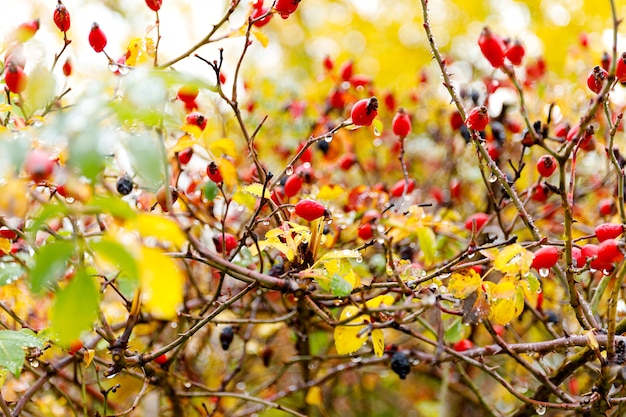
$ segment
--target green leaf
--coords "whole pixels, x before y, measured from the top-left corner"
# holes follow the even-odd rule
[[[133,219],[138,214],[123,200],[114,196],[94,196],[94,197],[83,210],[88,213],[98,214],[103,213],[108,213],[116,217],[124,219]]]
[[[165,177],[163,163],[163,156],[161,153],[159,144],[157,142],[159,138],[149,135],[141,135],[128,138],[126,145],[129,157],[136,174],[145,181],[145,186],[149,188],[156,189],[162,185]]]
[[[212,181],[208,181],[205,185],[203,189],[203,193],[205,198],[209,201],[213,201],[217,195],[219,191],[219,189],[217,185]]]
[[[352,285],[340,275],[336,273],[332,275],[331,280],[330,288],[331,292],[334,296],[345,297],[351,294],[352,289]]]
[[[124,246],[111,238],[106,238],[100,241],[91,243],[91,247],[95,252],[97,261],[101,261],[105,263],[110,263],[118,269],[120,273],[116,280],[119,285],[120,290],[126,297],[131,297],[139,282],[139,271],[136,260]]]
[[[424,255],[424,262],[426,265],[430,265],[434,262],[435,256],[435,252],[436,236],[432,229],[428,227],[417,227],[416,232],[422,252]]]
[[[470,326],[463,325],[461,317],[457,317],[453,322],[448,328],[445,332],[444,336],[444,340],[449,343],[455,343],[464,338],[468,337],[471,330]]]
[[[58,241],[43,246],[35,256],[34,263],[29,275],[31,286],[34,292],[39,293],[45,288],[49,287],[63,276],[65,272],[67,264],[74,252],[74,243],[65,241]]]
[[[0,365],[6,368],[17,377],[20,373],[25,357],[25,348],[36,348],[43,349],[44,345],[43,341],[38,338],[34,332],[28,329],[23,329],[19,331],[5,330],[0,330]]]
[[[69,154],[68,165],[74,167],[87,178],[93,182],[102,171],[104,167],[104,156],[100,150],[101,135],[98,128],[87,129],[71,139],[69,143]]]
[[[10,284],[20,278],[24,274],[25,270],[19,263],[13,262],[0,262],[0,286]]]
[[[56,80],[52,73],[41,65],[34,68],[29,74],[28,83],[24,95],[27,108],[31,112],[44,108],[54,97],[55,91]]]
[[[66,206],[55,202],[50,204],[45,205],[42,209],[34,218],[31,224],[27,227],[26,232],[31,234],[31,239],[35,240],[35,235],[42,227],[47,221],[58,216],[66,215],[69,212]]]
[[[81,333],[92,328],[94,322],[97,318],[97,314],[100,300],[100,294],[99,289],[93,277],[89,276],[85,270],[79,269],[68,285],[58,291],[51,312],[51,321],[53,330],[62,345],[67,345],[72,341],[80,337]]]

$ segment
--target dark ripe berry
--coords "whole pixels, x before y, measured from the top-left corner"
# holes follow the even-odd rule
[[[342,80],[345,81],[349,81],[352,77],[354,73],[354,65],[352,60],[348,60],[343,63],[339,69],[339,74]]]
[[[403,179],[395,183],[391,188],[389,194],[394,197],[401,197],[404,195],[405,185],[406,183],[406,194],[410,194],[415,188],[416,183],[414,179],[409,179],[408,183]]]
[[[259,354],[265,367],[269,367],[273,354],[273,350],[270,346],[266,346],[261,350],[260,354]]]
[[[453,345],[453,349],[458,352],[463,352],[470,349],[474,346],[472,342],[468,339],[461,339]]]
[[[301,189],[303,184],[303,180],[301,176],[297,174],[292,174],[294,175],[289,176],[285,182],[284,187],[284,194],[288,197],[292,197],[298,194]]]
[[[295,12],[301,0],[277,0],[275,6],[274,6],[276,11],[283,19],[287,19],[291,14]]]
[[[611,62],[611,57],[608,52],[605,51],[602,55],[601,60],[601,66],[604,70],[608,72],[610,68]]]
[[[378,101],[376,97],[372,97],[368,99],[363,99],[356,102],[352,108],[351,113],[351,118],[354,125],[359,126],[370,126],[378,113]]]
[[[103,51],[107,44],[107,40],[106,36],[99,26],[96,22],[94,22],[90,31],[88,39],[90,45],[94,50],[95,52],[99,53]]]
[[[74,355],[81,349],[82,349],[84,345],[81,339],[75,339],[75,340],[71,341],[69,346],[68,349],[68,354],[73,356]]]
[[[146,5],[152,10],[156,12],[159,11],[162,5],[162,0],[146,0]]]
[[[225,251],[227,255],[238,246],[238,242],[236,237],[230,233],[223,233],[225,234],[220,234],[216,237],[213,238],[213,242],[216,248],[217,252],[221,253]]]
[[[234,332],[232,327],[230,326],[226,326],[228,327],[224,327],[220,333],[219,338],[221,345],[222,349],[224,350],[228,350],[234,338]]]
[[[295,213],[299,216],[308,221],[312,221],[322,217],[327,214],[327,210],[324,205],[316,201],[308,199],[304,199],[306,200],[302,200],[295,205]]]
[[[611,216],[616,214],[617,213],[617,209],[614,200],[611,198],[607,198],[600,200],[598,204],[598,209],[601,215],[604,216]]]
[[[70,16],[69,12],[63,3],[59,0],[54,12],[53,17],[54,22],[60,31],[65,32],[69,31],[70,25]]]
[[[537,270],[544,269],[548,269],[554,266],[558,262],[559,256],[559,251],[557,247],[551,246],[546,246],[548,247],[543,247],[534,253],[534,258],[532,262],[531,267]]]
[[[25,171],[34,182],[39,183],[48,180],[52,174],[54,169],[54,162],[46,151],[36,149],[29,152],[26,157],[25,164]]]
[[[543,155],[538,161],[536,165],[537,170],[541,176],[546,177],[550,177],[555,171],[557,167],[557,161],[553,156],[549,155]]]
[[[412,125],[410,116],[403,110],[405,109],[400,108],[394,117],[392,121],[392,129],[395,135],[401,138],[406,137],[410,133],[412,129]]]
[[[217,164],[213,161],[212,160],[207,167],[206,171],[208,176],[210,180],[218,184],[223,183],[223,177],[221,173]]]
[[[251,20],[255,20],[266,14],[270,11],[270,7],[262,7],[263,1],[260,1],[255,4],[260,4],[261,7],[253,7],[253,9],[250,18]],[[267,16],[261,19],[254,22],[254,26],[258,27],[262,27],[266,25],[271,20],[272,14],[268,14]]]
[[[159,365],[162,366],[166,364],[167,362],[167,358],[166,354],[162,354],[160,355],[154,359],[154,362]]]
[[[198,127],[202,130],[204,130],[206,126],[207,122],[207,120],[202,113],[198,112],[193,112],[187,115],[185,120],[187,124],[194,125]]]
[[[341,170],[347,171],[348,170],[357,162],[356,155],[353,153],[349,152],[342,155],[342,156],[337,159],[337,164]]]
[[[475,227],[477,232],[481,230],[486,223],[487,223],[489,219],[489,215],[485,213],[476,213],[467,218],[464,225],[467,230],[471,231],[473,229],[473,225],[475,222]]]
[[[486,26],[482,31],[479,38],[478,43],[482,53],[494,68],[498,68],[504,64],[506,46],[503,40],[499,36],[492,33]]]
[[[505,56],[513,65],[517,66],[521,64],[525,54],[525,49],[523,45],[517,38],[514,42],[509,45],[505,52]]]
[[[316,143],[316,147],[325,155],[327,154],[330,148],[330,143],[325,140],[323,140]]]
[[[612,239],[616,238],[623,233],[623,224],[606,223],[598,225],[595,229],[595,233],[597,238],[600,242],[604,241],[608,239]]]
[[[163,211],[166,212],[168,211],[167,203],[166,190],[165,185],[158,190],[156,194],[156,198],[157,202]],[[171,203],[173,204],[177,201],[178,197],[178,192],[175,187],[169,187],[171,198]]]
[[[11,61],[6,68],[5,77],[5,83],[7,88],[13,93],[18,94],[24,91],[27,85],[27,77],[22,68],[16,65]]]
[[[197,86],[193,85],[184,85],[179,88],[177,94],[177,98],[181,101],[186,104],[190,103],[194,103],[199,91]]]
[[[366,223],[361,225],[360,225],[358,229],[358,237],[364,240],[370,240],[373,236],[373,228],[371,223]]]
[[[31,21],[25,22],[19,25],[16,31],[16,39],[20,42],[25,42],[32,38],[40,28],[40,23],[39,18]]]
[[[134,186],[133,182],[128,176],[124,175],[117,180],[116,184],[116,188],[119,194],[124,196],[130,194],[132,191]]]
[[[181,151],[177,154],[178,160],[182,165],[188,164],[192,157],[194,152],[192,146]]]
[[[587,80],[587,84],[590,90],[597,94],[601,91],[605,81],[608,76],[608,72],[599,66],[596,66],[589,74]]]
[[[620,242],[615,239],[607,239],[600,243],[598,247],[598,260],[603,263],[609,265],[616,262],[619,262],[624,259],[624,254],[620,246]]]
[[[497,121],[492,121],[491,124],[491,131],[493,138],[497,143],[499,146],[503,146],[505,142],[506,136],[505,128],[503,124]]]
[[[410,373],[411,367],[409,360],[406,354],[400,351],[396,351],[392,356],[390,363],[390,366],[393,372],[395,372],[402,380],[406,379],[406,376]]]
[[[616,74],[615,72],[616,77],[620,83],[626,83],[626,52],[623,52],[622,54],[618,56],[616,67]]]
[[[475,107],[471,109],[467,116],[466,121],[466,126],[470,129],[479,131],[483,131],[487,126],[489,122],[489,116],[487,107],[483,106]]]
[[[64,76],[69,77],[72,73],[72,64],[70,60],[68,58],[63,65],[62,68],[62,69]]]

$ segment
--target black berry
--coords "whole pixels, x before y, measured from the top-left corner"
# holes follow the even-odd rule
[[[232,326],[228,326],[223,328],[220,334],[219,339],[223,350],[228,350],[233,340],[234,336],[234,332]]]
[[[116,188],[119,194],[124,195],[128,195],[133,189],[133,183],[131,179],[125,175],[118,179],[116,184]]]
[[[403,381],[410,372],[410,364],[406,354],[400,351],[396,351],[392,356],[390,364],[391,368]]]

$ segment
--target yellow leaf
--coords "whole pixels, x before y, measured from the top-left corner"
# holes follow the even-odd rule
[[[266,34],[259,30],[252,28],[252,33],[255,37],[262,45],[264,48],[268,46],[269,40],[269,39]]]
[[[494,287],[491,292],[491,296],[493,300],[504,299],[510,299],[514,297],[516,293],[516,286],[512,282],[503,280]]]
[[[363,346],[367,339],[367,334],[358,336],[363,329],[365,325],[358,325],[368,318],[367,316],[362,316],[350,321],[345,325],[336,326],[334,332],[335,346],[338,354],[342,355],[354,353]],[[343,321],[357,314],[359,310],[357,306],[346,306],[342,312],[340,320]]]
[[[238,183],[238,179],[236,167],[234,165],[229,159],[220,157],[215,161],[219,168],[219,170],[223,178],[225,185],[230,188],[235,187]]]
[[[346,249],[342,250],[335,250],[328,252],[321,257],[317,262],[323,262],[328,260],[337,259],[343,259],[352,258],[356,259],[361,257],[360,251],[355,250]]]
[[[345,193],[345,190],[341,186],[337,185],[324,185],[322,187],[317,195],[317,199],[328,201],[332,201],[335,200]]]
[[[452,273],[448,283],[448,289],[453,296],[460,299],[464,299],[479,288],[481,284],[481,277],[474,269],[466,269],[459,272]]]
[[[593,330],[590,330],[586,332],[586,334],[587,338],[589,343],[588,343],[591,348],[596,351],[599,350],[599,344]]]
[[[142,295],[143,310],[158,319],[170,320],[176,318],[177,314],[177,310],[181,305],[183,301],[184,277],[177,264],[160,249],[146,247],[142,247],[139,261],[140,273],[140,284]]]
[[[375,354],[379,357],[383,357],[385,347],[384,340],[384,335],[382,329],[374,329],[371,333],[372,343]]]
[[[516,275],[519,274],[524,275],[528,274],[533,258],[533,256],[531,252],[525,249],[519,244],[512,244],[500,251],[495,257],[494,268],[499,271],[504,273]]]
[[[505,325],[509,323],[516,317],[515,301],[512,297],[511,299],[501,299],[491,305],[489,316],[493,323],[496,324]]]
[[[8,217],[18,217],[22,218],[25,216],[28,209],[28,189],[26,181],[21,179],[11,179],[0,186],[0,194],[3,198],[0,198],[0,215]]]
[[[239,190],[233,195],[232,200],[237,203],[244,206],[250,210],[254,209],[257,201],[255,197],[249,193],[247,193],[242,190]]]
[[[83,359],[84,367],[87,368],[92,362],[94,358],[95,354],[95,350],[93,349],[86,349],[84,355],[83,354]]]
[[[143,237],[148,236],[157,238],[160,240],[168,241],[174,244],[177,248],[181,248],[186,241],[186,237],[176,222],[166,217],[146,213],[142,213],[127,222],[127,227],[138,231]]]
[[[309,390],[305,398],[305,402],[310,405],[318,406],[322,405],[322,392],[320,387],[318,386],[314,386],[309,389]]]
[[[170,150],[170,156],[175,154],[188,148],[193,146],[196,142],[194,139],[187,134],[184,134],[179,138],[177,143]]]
[[[263,184],[259,183],[255,183],[247,186],[243,187],[241,191],[249,193],[258,197],[261,197],[263,192]],[[266,200],[271,198],[271,194],[266,188],[265,191],[265,196]]]
[[[0,252],[2,252],[5,254],[6,254],[10,253],[11,249],[11,245],[12,245],[10,240],[6,238],[0,238]]]
[[[126,49],[127,51],[125,63],[126,65],[133,66],[147,62],[149,59],[154,57],[155,50],[154,41],[150,38],[133,38],[128,44]]]
[[[217,157],[227,155],[234,158],[238,156],[237,148],[234,141],[227,138],[223,138],[212,142],[208,146],[209,150],[213,155]]]
[[[365,303],[368,308],[373,309],[380,307],[381,303],[388,306],[392,306],[394,302],[394,297],[388,294],[386,295],[380,295],[369,300]]]
[[[7,112],[11,111],[12,107],[11,105],[4,103],[0,103],[0,112]]]

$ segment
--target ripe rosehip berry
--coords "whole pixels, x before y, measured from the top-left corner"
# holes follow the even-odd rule
[[[573,266],[577,268],[581,268],[584,267],[586,260],[580,248],[574,246],[573,248],[572,246],[572,254]]]
[[[16,65],[11,61],[6,69],[5,76],[5,83],[7,88],[13,93],[18,94],[24,91],[27,85],[27,77],[25,73],[21,67]]]
[[[69,77],[72,73],[72,64],[70,60],[68,59],[67,58],[64,64],[63,63],[62,69],[64,76]]]
[[[234,332],[232,327],[230,326],[226,326],[228,327],[224,327],[220,333],[219,338],[221,345],[222,349],[224,350],[228,350],[234,338]]]
[[[601,270],[611,266],[611,264],[599,259],[599,245],[591,244],[585,244],[581,250],[582,255],[585,259],[585,263],[590,260],[590,268],[597,270]]]
[[[532,200],[534,201],[541,202],[545,202],[549,196],[550,190],[545,184],[546,183],[541,183],[536,185],[533,189]]]
[[[471,109],[467,116],[466,121],[466,126],[470,129],[478,131],[484,130],[487,126],[490,120],[487,107],[483,106],[475,107]]]
[[[479,38],[478,43],[482,53],[494,68],[498,68],[504,64],[506,46],[503,40],[497,35],[492,33],[488,27],[484,27]]]
[[[373,228],[371,223],[365,223],[361,225],[360,225],[358,229],[358,237],[364,240],[370,240],[373,236]]]
[[[609,52],[604,51],[601,58],[601,66],[604,70],[608,72],[610,68],[611,62],[611,56],[607,53]]]
[[[601,199],[598,204],[598,208],[601,215],[604,216],[611,216],[616,214],[617,210],[614,200],[611,198],[604,198],[606,199]]]
[[[339,74],[341,78],[342,81],[349,81],[352,77],[354,73],[354,65],[352,60],[348,60],[343,63],[339,69]]]
[[[166,212],[168,211],[166,195],[166,188],[163,186],[157,191],[156,196],[157,202],[163,211]],[[173,204],[177,201],[178,197],[178,192],[175,188],[170,186],[171,203]]]
[[[615,72],[616,77],[620,83],[626,83],[626,52],[623,52],[622,54],[618,56],[616,67],[616,74]]]
[[[270,7],[263,7],[263,1],[261,0],[253,5],[253,9],[250,18],[251,20],[255,20],[266,14],[270,11]],[[259,27],[259,28],[265,26],[271,20],[272,14],[268,14],[267,16],[261,19],[254,22],[254,26]]]
[[[3,225],[0,229],[0,237],[3,238],[11,240],[15,240],[16,239],[18,235],[17,235],[16,231],[15,231],[4,226]]]
[[[557,247],[551,246],[547,246],[541,248],[534,253],[534,257],[532,262],[531,267],[537,270],[543,269],[547,269],[551,268],[558,262],[559,256],[559,251]]]
[[[168,359],[167,358],[166,354],[162,354],[160,355],[154,359],[154,361],[157,365],[162,366],[166,364]]]
[[[384,96],[383,100],[385,104],[385,105],[389,111],[394,111],[396,107],[396,100],[395,95],[391,92],[387,92]]]
[[[463,120],[461,115],[458,111],[454,111],[450,116],[450,127],[454,130],[456,131],[460,129],[463,125]]]
[[[229,233],[223,233],[225,234],[220,234],[216,237],[212,238],[217,252],[221,253],[225,250],[226,254],[228,254],[238,246],[238,242],[236,237]]]
[[[99,26],[96,22],[94,22],[90,31],[88,39],[90,45],[94,50],[95,52],[99,53],[103,51],[107,44],[107,40],[106,36]]]
[[[406,354],[400,351],[396,351],[392,356],[390,363],[390,368],[391,366],[392,371],[398,375],[400,379],[404,380],[410,372],[411,368],[410,362]]]
[[[461,339],[453,345],[453,349],[458,352],[464,352],[474,347],[473,342],[468,339]]]
[[[340,156],[337,160],[337,164],[341,170],[347,171],[348,170],[357,162],[356,155],[353,153],[349,152]]]
[[[29,152],[26,157],[25,164],[25,171],[34,182],[39,183],[48,180],[52,174],[54,169],[54,162],[46,151],[36,149]]]
[[[162,0],[146,0],[146,5],[152,10],[156,12],[158,12],[160,9],[162,5]]]
[[[356,88],[360,87],[362,88],[367,86],[371,84],[372,82],[372,78],[366,75],[362,74],[356,74],[351,77],[349,81],[352,86]]]
[[[368,99],[363,99],[356,102],[352,108],[351,113],[351,118],[354,125],[359,126],[370,126],[378,113],[378,101],[376,97],[372,97]]]
[[[197,112],[193,112],[189,114],[188,114],[185,119],[187,124],[194,125],[198,127],[202,130],[204,130],[206,126],[207,122],[207,120],[202,113]]]
[[[329,55],[325,55],[324,59],[323,60],[323,66],[326,71],[330,72],[334,68],[334,64],[332,59]]]
[[[56,25],[60,31],[65,32],[69,31],[70,25],[70,16],[69,12],[61,0],[59,0],[55,10],[53,14],[53,20]]]
[[[517,66],[521,64],[525,54],[525,49],[522,43],[517,38],[513,43],[509,45],[505,52],[505,56],[513,65]]]
[[[557,167],[557,162],[555,158],[551,155],[543,155],[537,162],[536,166],[537,170],[541,176],[546,177],[550,177],[555,171]]]
[[[308,221],[312,221],[328,214],[327,209],[320,203],[316,201],[308,199],[305,199],[298,202],[295,206],[295,213],[299,216]]]
[[[217,164],[213,161],[211,161],[207,167],[206,171],[208,176],[210,180],[218,184],[223,183],[223,177],[221,173]]]
[[[301,0],[277,0],[274,7],[276,11],[283,19],[287,19],[291,14],[295,12]]]
[[[587,80],[587,84],[590,90],[597,94],[601,91],[605,81],[608,76],[608,72],[599,66],[595,66],[588,76]]]
[[[177,94],[177,98],[181,101],[186,104],[190,103],[194,103],[195,100],[198,95],[199,90],[197,86],[193,85],[184,85],[179,88]]]
[[[189,147],[177,153],[177,157],[180,164],[184,165],[188,164],[194,152],[192,147]]]
[[[31,21],[25,22],[19,25],[16,31],[16,39],[20,42],[25,42],[32,38],[40,28],[40,23],[39,18]]]
[[[412,125],[410,116],[400,107],[397,112],[392,121],[392,129],[395,135],[401,138],[406,137],[410,133],[412,129]]]
[[[595,233],[597,238],[600,242],[604,241],[608,239],[612,239],[616,238],[623,233],[624,228],[622,224],[606,223],[598,225],[595,229]]]
[[[473,225],[475,222],[476,232],[480,231],[483,227],[489,220],[489,215],[485,213],[475,213],[467,218],[465,222],[465,229],[470,231],[473,229]]]
[[[79,350],[83,348],[84,344],[82,340],[78,339],[71,341],[68,348],[68,354],[72,356],[76,354]]]
[[[624,254],[621,248],[621,245],[619,241],[615,239],[607,239],[600,243],[598,247],[598,260],[603,263],[609,265],[616,262],[619,262],[624,259]]]
[[[403,179],[396,182],[391,188],[389,194],[394,197],[402,197],[404,193],[405,185],[406,183],[406,194],[409,194],[415,189],[416,183],[414,179],[410,179],[408,183]]]
[[[555,137],[564,139],[565,138],[566,138],[570,129],[569,123],[567,122],[563,122],[558,124],[555,128],[554,133]]]
[[[118,179],[116,183],[116,188],[119,194],[124,196],[130,194],[130,192],[132,192],[134,186],[133,181],[126,175],[124,175]]]
[[[301,176],[296,174],[292,174],[294,175],[289,176],[285,182],[284,187],[284,194],[288,197],[292,197],[298,194],[301,189],[303,184],[303,180]]]

